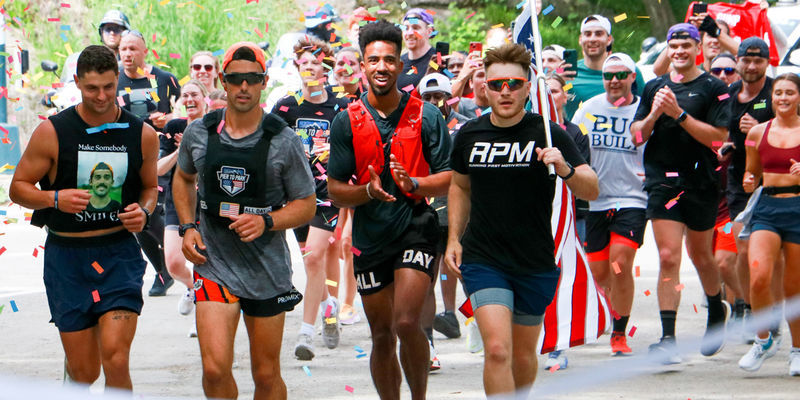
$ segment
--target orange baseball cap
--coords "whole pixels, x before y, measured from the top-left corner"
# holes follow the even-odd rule
[[[227,50],[224,55],[222,66],[222,71],[224,72],[227,66],[232,60],[234,53],[242,47],[246,47],[253,51],[255,55],[256,61],[262,66],[262,70],[266,72],[266,59],[263,50],[256,45],[255,43],[247,41],[243,41],[234,44],[230,46]]]

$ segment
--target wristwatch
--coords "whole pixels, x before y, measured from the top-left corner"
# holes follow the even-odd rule
[[[261,215],[264,221],[265,225],[265,231],[269,231],[270,230],[274,227],[274,223],[273,219],[270,214],[266,213],[268,214],[263,214]]]
[[[570,172],[565,176],[561,177],[561,179],[566,181],[567,180],[573,176],[575,172],[575,169],[569,162],[565,161],[567,166],[570,168]]]
[[[143,229],[143,230],[147,230],[150,226],[151,217],[151,213],[147,208],[143,207],[140,206],[140,207],[144,212],[146,217],[145,222]]]
[[[682,111],[682,112],[676,120],[677,123],[680,124],[686,120],[688,116],[688,114],[684,111]]]
[[[188,230],[191,229],[197,229],[198,227],[196,223],[188,223],[184,224],[180,224],[178,232],[180,237],[183,237]]]

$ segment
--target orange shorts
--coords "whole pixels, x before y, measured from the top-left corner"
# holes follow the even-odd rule
[[[194,271],[194,289],[196,302],[208,301],[226,303],[239,303],[242,311],[245,315],[257,317],[268,317],[280,314],[280,313],[293,310],[295,306],[301,301],[303,297],[293,286],[290,291],[268,299],[252,299],[242,298],[232,294],[227,288],[220,284],[205,277]]]
[[[724,220],[715,225],[713,233],[713,242],[712,246],[715,253],[719,250],[730,251],[728,252],[737,253],[736,241],[732,229],[732,225],[728,217]]]

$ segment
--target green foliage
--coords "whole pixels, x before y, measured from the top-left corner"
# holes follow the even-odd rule
[[[474,41],[483,42],[486,30],[488,29],[488,22],[482,13],[476,12],[468,18],[469,14],[473,14],[473,10],[457,7],[455,3],[451,3],[448,8],[452,13],[443,24],[441,22],[437,28],[440,32],[434,40],[437,41],[449,42],[451,51],[467,51],[470,42]]]

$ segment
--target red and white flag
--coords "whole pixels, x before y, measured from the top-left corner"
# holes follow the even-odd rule
[[[551,223],[555,246],[555,256],[557,267],[562,269],[555,298],[545,311],[542,334],[539,345],[541,354],[595,342],[599,336],[611,328],[611,316],[606,299],[598,290],[590,269],[584,250],[576,235],[573,197],[565,182],[557,176]]]

